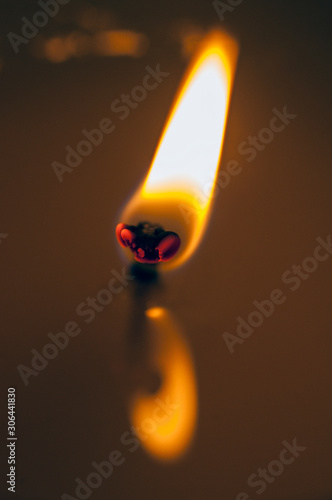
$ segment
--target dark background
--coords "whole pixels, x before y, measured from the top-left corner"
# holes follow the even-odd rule
[[[195,437],[184,458],[164,465],[140,449],[131,454],[124,450],[126,462],[90,496],[94,499],[235,499],[239,491],[246,491],[251,499],[280,500],[327,500],[332,498],[331,371],[331,257],[318,268],[294,293],[280,280],[284,272],[313,254],[317,237],[326,238],[331,231],[331,28],[331,3],[327,1],[271,1],[245,0],[220,21],[211,1],[195,0],[157,2],[147,1],[91,2],[72,0],[15,55],[6,35],[10,31],[20,34],[23,16],[30,18],[40,8],[36,2],[1,1],[1,194],[0,233],[9,235],[0,239],[1,291],[1,425],[2,431],[1,499],[56,500],[65,492],[74,496],[76,476],[84,479],[92,471],[91,462],[106,460],[111,450],[119,448],[120,435],[131,426],[127,409],[129,390],[138,383],[124,359],[133,285],[120,294],[88,326],[75,312],[78,303],[107,285],[112,269],[121,270],[125,262],[113,234],[119,211],[147,171],[165,119],[184,70],[194,41],[211,27],[226,28],[238,38],[241,46],[221,167],[233,158],[244,168],[217,197],[208,229],[196,254],[181,268],[162,277],[161,286],[148,303],[169,308],[182,326],[195,363],[199,401],[199,412]],[[129,29],[146,35],[149,43],[141,57],[110,57],[88,54],[55,63],[37,56],[45,39],[85,29],[77,21],[85,10],[92,29]],[[115,117],[116,129],[60,184],[50,164],[54,161],[64,162],[66,145],[76,146],[82,138],[81,130],[95,128],[103,117],[113,117],[109,107],[112,101],[141,83],[147,64],[171,73],[123,122]],[[235,333],[237,315],[247,316],[254,308],[252,301],[266,299],[274,288],[281,288],[288,299],[231,355],[222,337],[224,331]],[[30,366],[32,349],[42,350],[49,332],[57,333],[69,321],[77,321],[83,331],[25,387],[16,367],[20,364]],[[298,116],[250,163],[236,151],[239,144],[268,124],[274,107],[285,107]],[[278,457],[283,441],[296,439],[306,449],[260,496],[246,484],[248,476]],[[9,386],[17,387],[17,494],[6,492],[6,393]]]

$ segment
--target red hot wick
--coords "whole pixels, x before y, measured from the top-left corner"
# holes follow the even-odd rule
[[[122,247],[129,247],[133,253],[135,260],[142,263],[155,264],[159,262],[166,262],[172,259],[179,249],[181,241],[178,235],[174,232],[164,230],[161,226],[151,224],[147,222],[142,222],[136,226],[132,225],[128,225],[121,223],[117,225],[116,230],[117,240]]]

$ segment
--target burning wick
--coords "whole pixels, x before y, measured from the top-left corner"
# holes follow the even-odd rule
[[[160,263],[161,270],[171,270],[186,262],[196,250],[201,242],[209,221],[218,178],[218,173],[226,128],[227,117],[238,50],[238,45],[232,37],[219,31],[212,31],[203,39],[191,61],[180,85],[146,176],[123,208],[116,231],[117,238],[129,258],[133,256],[138,263],[149,264]]]
[[[136,225],[129,225],[121,223],[116,226],[116,234],[119,244],[123,247],[129,247],[133,253],[136,261],[147,264],[155,264],[159,262],[166,262],[172,259],[179,249],[181,241],[179,237],[175,232],[169,231],[165,231],[161,226],[147,222],[143,222]]]

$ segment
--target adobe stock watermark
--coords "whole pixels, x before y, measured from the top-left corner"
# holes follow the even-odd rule
[[[270,461],[265,468],[259,467],[256,472],[255,472],[248,477],[247,483],[249,487],[254,488],[257,495],[261,495],[267,489],[270,484],[274,483],[277,477],[282,474],[287,466],[295,462],[295,459],[299,457],[301,453],[307,449],[307,447],[298,445],[297,442],[297,438],[293,438],[292,444],[285,440],[281,443],[284,447],[280,452],[278,458]],[[251,496],[245,492],[239,492],[237,495],[235,500],[251,500]]]
[[[95,148],[101,144],[105,136],[111,134],[116,128],[114,121],[106,116],[100,120],[96,128],[90,130],[84,129],[81,132],[84,137],[74,148],[68,144],[65,148],[67,153],[64,163],[53,161],[51,165],[59,182],[63,182],[64,174],[72,172],[75,168],[81,164],[83,159],[91,154]],[[136,109],[147,97],[149,92],[156,89],[170,73],[161,70],[158,63],[155,69],[148,66],[145,67],[146,73],[142,80],[140,85],[135,86],[128,94],[123,93],[117,98],[113,100],[110,106],[112,112],[117,115],[121,121],[125,120],[130,114],[132,110]]]
[[[237,6],[241,4],[244,0],[228,0],[224,2],[219,0],[213,0],[212,4],[221,22],[223,22],[225,18],[224,15],[225,14],[229,12],[233,12]]]
[[[36,377],[48,366],[49,362],[57,357],[60,351],[63,351],[68,345],[71,339],[78,336],[83,331],[76,321],[68,321],[62,330],[54,335],[51,331],[47,335],[47,342],[38,350],[34,348],[31,351],[32,356],[29,367],[20,363],[17,367],[18,372],[25,386],[29,385],[29,378],[32,376]],[[128,285],[129,281],[135,279],[135,277],[127,274],[124,266],[120,275],[114,268],[111,272],[113,276],[106,287],[99,290],[95,297],[86,297],[76,308],[76,313],[79,317],[83,317],[85,323],[90,324],[95,318],[97,313],[101,312],[113,301],[113,296],[122,292]]]
[[[265,319],[270,318],[278,306],[286,302],[287,296],[281,289],[276,288],[270,291],[269,298],[259,301],[254,299],[253,304],[255,308],[245,319],[241,316],[237,317],[236,335],[225,331],[222,336],[230,353],[234,353],[236,344],[241,345],[251,336],[255,329],[260,327],[264,323]],[[313,255],[307,257],[302,260],[301,265],[294,265],[281,274],[281,281],[288,286],[290,291],[294,292],[299,289],[302,283],[310,278],[310,277],[318,268],[320,263],[326,261],[332,254],[332,236],[330,233],[325,240],[320,237],[315,238],[318,245],[313,249]]]
[[[298,115],[289,113],[287,109],[287,105],[284,105],[281,112],[276,108],[271,109],[273,114],[267,126],[261,128],[255,136],[250,135],[238,145],[237,152],[244,157],[248,164],[254,161],[259,152],[263,151],[274,139],[276,135],[283,131]],[[243,171],[243,167],[241,166],[239,161],[232,159],[227,162],[224,169],[218,172],[216,180],[212,178],[210,182],[205,185],[203,192],[197,191],[194,196],[199,207],[195,208],[185,203],[180,203],[179,208],[186,223],[191,223],[191,215],[197,215],[197,212],[204,211],[207,203],[211,196],[216,199],[219,193],[229,185],[231,178],[237,176]]]
[[[31,20],[24,16],[20,19],[23,23],[21,30],[21,36],[11,31],[6,35],[16,55],[19,51],[19,46],[22,44],[26,45],[33,38],[39,33],[40,29],[47,25],[50,17],[53,18],[59,13],[59,5],[64,5],[68,4],[70,0],[39,0],[38,5],[42,10],[35,12]]]
[[[171,402],[169,396],[163,401],[159,398],[155,398],[156,405],[150,416],[143,419],[138,427],[131,426],[129,431],[125,431],[120,438],[120,443],[125,447],[126,452],[134,453],[139,447],[142,440],[145,441],[157,431],[158,424],[166,423],[179,408],[179,404]],[[126,462],[125,453],[117,449],[113,449],[110,453],[107,459],[100,462],[93,461],[91,464],[92,471],[83,479],[79,477],[75,477],[75,496],[65,493],[61,494],[61,500],[86,500],[92,495],[93,491],[100,487],[106,479],[109,479],[114,472],[116,468],[120,466]]]

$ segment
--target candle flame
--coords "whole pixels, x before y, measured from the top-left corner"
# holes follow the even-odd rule
[[[154,362],[162,377],[162,383],[158,392],[152,395],[142,392],[136,395],[131,405],[131,419],[135,428],[140,430],[136,433],[140,437],[140,432],[147,433],[142,440],[142,446],[153,456],[162,460],[173,460],[183,454],[187,449],[192,439],[196,423],[197,413],[197,394],[193,363],[187,345],[182,336],[179,328],[168,311],[159,307],[155,307],[146,311],[146,316],[151,327],[155,344]]]
[[[201,240],[209,218],[214,189],[225,133],[227,116],[238,50],[236,42],[230,36],[213,31],[202,43],[184,78],[163,131],[147,176],[125,208],[121,220],[126,224],[137,224],[145,221],[162,225],[165,231],[173,231],[179,235],[181,242],[180,249],[171,261],[161,264],[170,268],[177,267],[191,256]]]

